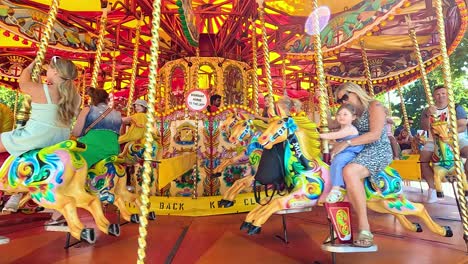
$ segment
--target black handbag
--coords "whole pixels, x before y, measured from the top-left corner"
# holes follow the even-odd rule
[[[268,191],[269,187],[273,189],[273,193],[272,193],[270,198],[266,204],[268,204],[276,193],[283,189],[285,185],[284,182],[285,177],[284,158],[284,143],[279,143],[274,145],[271,149],[264,149],[261,157],[257,171],[255,177],[254,186],[253,184],[254,191],[254,195],[257,203],[263,205],[260,201],[260,192],[261,192],[257,186],[259,184],[264,186],[266,196],[269,197]]]

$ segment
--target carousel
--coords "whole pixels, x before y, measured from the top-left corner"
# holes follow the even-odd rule
[[[2,132],[27,126],[31,115],[31,99],[20,87],[22,73],[32,64],[31,80],[45,83],[47,70],[59,58],[72,61],[79,71],[73,82],[81,98],[81,109],[89,105],[89,87],[105,90],[109,95],[108,109],[118,111],[122,117],[140,116],[141,121],[120,129],[127,139],[120,142],[120,153],[106,157],[89,167],[82,155],[88,146],[75,137],[16,156],[0,153],[0,198],[0,233],[1,263],[36,263],[51,262],[83,263],[132,262],[145,263],[374,263],[468,263],[468,185],[459,148],[449,57],[464,38],[468,21],[466,0],[352,0],[348,1],[200,0],[124,0],[118,1],[96,0],[69,1],[51,0],[0,0],[0,89],[8,90],[14,99],[10,105],[11,119],[1,112]],[[325,200],[332,188],[330,170],[331,155],[329,141],[319,137],[319,133],[330,133],[328,114],[336,112],[342,100],[335,100],[338,88],[347,82],[361,87],[371,99],[396,89],[403,103],[402,87],[419,79],[423,82],[427,105],[435,105],[427,74],[438,67],[442,70],[449,103],[449,119],[432,121],[431,128],[436,150],[431,164],[439,203],[424,204],[423,189],[410,187],[423,182],[418,156],[425,138],[418,136],[409,152],[373,177],[362,179],[373,236],[367,246],[356,245],[357,221],[348,201],[330,203]],[[43,225],[57,211],[65,219],[58,225]],[[20,194],[18,210],[6,210],[9,199]],[[408,114],[402,102],[402,125],[409,132]],[[147,114],[133,113],[137,102],[142,102]],[[216,106],[214,98],[220,98],[222,103]]]

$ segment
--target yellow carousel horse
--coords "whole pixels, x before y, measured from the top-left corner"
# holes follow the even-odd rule
[[[456,162],[460,162],[460,165],[462,169],[462,177],[465,194],[466,197],[468,194],[468,184],[467,180],[466,175],[463,169],[463,164],[461,160],[455,160],[454,153],[453,144],[453,140],[450,136],[448,130],[448,125],[446,121],[436,121],[431,124],[431,128],[434,139],[435,150],[432,159],[432,164],[434,172],[434,178],[435,188],[437,192],[437,197],[444,197],[442,186],[442,182],[446,181],[446,176],[454,176],[455,170],[455,166]]]
[[[85,209],[91,213],[99,229],[106,234],[120,236],[120,228],[118,224],[110,224],[103,213],[100,200],[98,196],[88,193],[85,188],[88,170],[86,162],[79,153],[85,150],[85,145],[72,140],[67,140],[52,146],[46,147],[42,149],[32,150],[21,155],[19,157],[9,156],[0,169],[0,190],[13,193],[22,192],[29,193],[34,202],[45,208],[57,210],[63,215],[68,224],[71,235],[77,239],[86,241],[90,243],[95,243],[95,236],[93,228],[86,228],[80,220],[77,213],[77,207]]]
[[[229,207],[233,206],[235,197],[242,191],[248,188],[251,188],[255,178],[254,176],[256,172],[263,151],[263,147],[258,142],[258,138],[262,132],[257,128],[265,128],[266,124],[261,121],[254,121],[249,119],[245,119],[245,117],[236,117],[241,119],[234,122],[228,118],[227,120],[231,127],[229,140],[232,144],[245,146],[245,150],[237,156],[231,159],[228,159],[221,163],[214,171],[214,176],[220,176],[227,166],[238,163],[243,160],[248,160],[251,167],[251,171],[241,179],[236,180],[233,184],[224,194],[222,199],[218,203],[218,207]]]
[[[284,144],[283,162],[284,166],[284,182],[290,194],[273,198],[267,205],[258,206],[247,215],[245,222],[241,225],[241,229],[248,229],[249,234],[259,233],[262,225],[266,222],[273,213],[286,209],[304,208],[316,205],[320,198],[330,189],[329,168],[321,159],[319,135],[316,129],[316,124],[312,123],[307,117],[289,117],[270,122],[269,126],[257,141],[267,149],[271,148],[276,144],[280,143]],[[382,213],[388,213],[394,215],[405,228],[411,231],[422,232],[421,226],[409,221],[406,216],[413,215],[421,218],[431,231],[439,235],[449,237],[453,235],[450,227],[442,227],[433,221],[422,204],[409,201],[403,194],[401,178],[395,170],[389,167],[378,174],[379,181],[373,184],[368,177],[363,181],[367,198],[367,205],[370,209]]]

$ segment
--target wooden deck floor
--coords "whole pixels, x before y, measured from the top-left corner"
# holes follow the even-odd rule
[[[158,216],[157,220],[148,224],[147,253],[146,263],[279,263],[283,264],[294,263],[331,263],[331,254],[320,249],[322,242],[329,233],[324,207],[315,207],[312,212],[294,214],[287,216],[288,226],[289,244],[284,243],[275,236],[282,233],[281,215],[274,215],[264,226],[261,234],[252,236],[240,231],[239,227],[246,214],[197,217]],[[42,224],[50,215],[44,214],[39,216],[25,217],[0,216],[0,234],[10,238],[11,242],[6,245],[0,245],[0,263],[135,263],[137,258],[138,225],[130,224],[122,226],[120,237],[109,237],[97,231],[97,241],[95,245],[80,244],[67,250],[63,249],[66,234],[55,232],[45,232]],[[451,226],[455,237],[445,238],[434,235],[421,223],[424,233],[412,233],[403,229],[393,216],[370,213],[371,225],[380,251],[373,253],[337,254],[337,263],[437,263],[468,264],[468,258],[463,238],[462,227],[454,199],[448,197],[436,204],[427,205],[428,210],[438,223]],[[417,189],[413,189],[408,195],[415,201],[424,199]],[[92,225],[91,217],[84,215],[85,223]]]

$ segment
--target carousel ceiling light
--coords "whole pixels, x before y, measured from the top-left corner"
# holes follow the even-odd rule
[[[320,6],[309,15],[306,21],[305,26],[305,32],[309,35],[315,35],[319,33],[319,32],[316,32],[316,28],[314,24],[314,15],[318,16],[319,23],[319,27],[318,27],[320,32],[322,31],[328,23],[330,18],[331,13],[329,8],[326,6]]]

